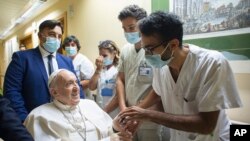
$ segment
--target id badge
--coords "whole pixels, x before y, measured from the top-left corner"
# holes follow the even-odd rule
[[[101,95],[104,96],[112,96],[113,94],[113,89],[107,88],[103,88],[101,91]]]
[[[147,76],[152,75],[152,69],[153,68],[149,67],[140,66],[139,69],[139,75],[143,76]]]

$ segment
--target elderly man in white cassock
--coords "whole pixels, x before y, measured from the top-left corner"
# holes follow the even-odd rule
[[[24,123],[28,130],[32,135],[36,141],[117,141],[121,140],[124,141],[128,141],[132,138],[130,133],[126,132],[117,132],[123,130],[119,125],[116,118],[112,121],[111,117],[100,108],[94,101],[85,99],[80,99],[79,88],[76,76],[71,72],[67,70],[63,69],[59,69],[51,74],[48,81],[49,90],[53,100],[52,102],[40,106],[36,108],[29,114]]]

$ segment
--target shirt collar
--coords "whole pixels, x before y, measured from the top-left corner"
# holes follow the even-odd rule
[[[71,111],[69,110],[74,110],[78,107],[77,106],[73,106],[65,105],[57,100],[55,99],[54,98],[53,102],[57,108],[58,107],[60,110]]]
[[[47,56],[51,54],[44,49],[44,48],[39,45],[39,49],[41,53],[43,58],[47,57]],[[52,53],[53,56],[55,57],[56,56],[56,52]]]

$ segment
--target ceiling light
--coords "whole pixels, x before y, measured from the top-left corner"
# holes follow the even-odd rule
[[[15,19],[13,23],[12,21],[12,24],[1,34],[0,35],[0,39],[2,39],[17,25],[22,23],[27,19],[31,17],[35,11],[37,11],[42,4],[48,0],[32,0],[28,3],[28,7],[30,7],[26,10],[25,11],[22,15]]]

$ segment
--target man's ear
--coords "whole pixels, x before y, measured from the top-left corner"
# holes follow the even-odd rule
[[[41,32],[38,32],[38,35],[39,39],[42,38]]]
[[[54,88],[50,88],[50,93],[54,98],[58,96],[59,95],[56,89]]]
[[[172,49],[170,50],[174,50],[174,49],[179,47],[179,40],[177,39],[172,39],[169,43],[171,44],[170,48]]]
[[[41,32],[38,32],[38,37],[40,41],[44,41],[45,40],[44,35],[43,36]]]

